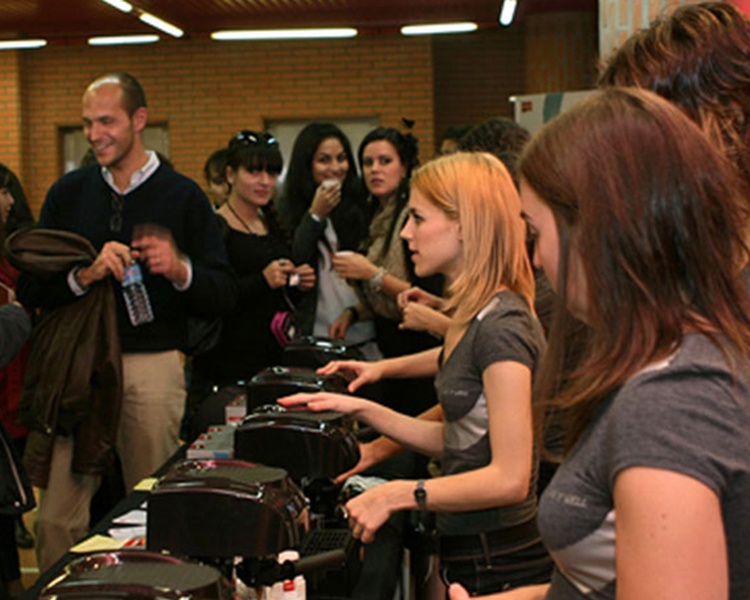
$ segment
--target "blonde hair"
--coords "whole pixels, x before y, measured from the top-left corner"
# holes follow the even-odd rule
[[[412,177],[412,186],[450,218],[460,223],[463,241],[463,266],[460,274],[450,286],[445,309],[459,326],[467,325],[501,288],[507,288],[521,295],[533,311],[534,280],[525,245],[526,228],[521,216],[520,200],[512,179],[504,165],[491,154],[478,152],[461,152],[433,160],[416,171]]]

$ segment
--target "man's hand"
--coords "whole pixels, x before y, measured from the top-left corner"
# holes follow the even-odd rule
[[[189,272],[186,259],[179,251],[169,230],[153,225],[135,227],[134,233],[132,257],[142,262],[152,274],[162,275],[171,282],[179,287],[184,287],[188,280]]]
[[[79,284],[85,289],[95,282],[102,280],[111,274],[117,281],[122,281],[124,277],[125,268],[129,266],[133,257],[128,247],[120,242],[112,241],[105,243],[95,260],[90,266],[80,269],[76,274],[76,278]]]

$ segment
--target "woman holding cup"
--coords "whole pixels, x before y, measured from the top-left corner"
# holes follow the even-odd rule
[[[279,215],[288,231],[293,232],[292,259],[297,263],[307,263],[315,266],[317,275],[315,293],[307,296],[298,306],[297,315],[302,334],[329,337],[331,324],[348,307],[356,304],[357,298],[353,289],[333,269],[333,255],[352,254],[361,244],[367,233],[368,211],[354,165],[354,159],[348,138],[338,127],[330,123],[313,122],[306,126],[300,133],[295,142],[282,196],[279,203]],[[379,353],[374,343],[374,325],[364,320],[352,327],[343,338],[347,344],[360,346],[367,357],[378,358]]]

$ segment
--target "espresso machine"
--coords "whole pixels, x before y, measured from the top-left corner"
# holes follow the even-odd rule
[[[247,586],[260,587],[304,573],[309,596],[345,595],[356,579],[359,560],[358,543],[352,538],[340,507],[340,490],[332,481],[334,477],[356,465],[359,459],[359,448],[351,419],[341,413],[288,410],[276,403],[277,398],[299,391],[345,391],[346,382],[338,376],[320,376],[310,369],[278,366],[267,369],[243,385],[249,413],[234,430],[232,459],[187,460],[175,465],[154,487],[148,501],[147,546],[150,551],[165,551],[215,565],[228,575],[230,571]],[[288,549],[299,551],[300,560],[278,563],[277,555]]]

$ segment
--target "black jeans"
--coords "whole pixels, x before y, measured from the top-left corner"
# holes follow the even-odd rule
[[[511,528],[471,535],[443,536],[439,538],[440,550],[441,576],[446,586],[457,581],[472,595],[481,595],[509,590],[518,587],[549,582],[551,575],[553,563],[537,532],[535,523],[531,521]]]

